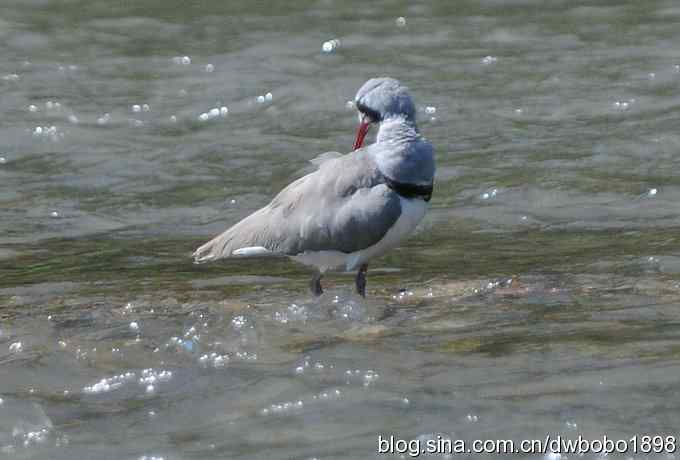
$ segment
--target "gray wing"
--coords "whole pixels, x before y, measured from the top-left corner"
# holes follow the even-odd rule
[[[340,158],[344,155],[340,154],[342,153],[331,151],[320,154],[309,162],[318,167],[321,167],[322,164],[330,160]]]
[[[296,179],[303,176],[315,171],[319,169],[324,163],[333,159],[339,158],[343,156],[343,154],[336,152],[330,151],[321,154],[314,158],[309,161],[309,165],[307,165],[295,173],[292,177]]]
[[[326,160],[320,165],[320,169],[297,180],[284,189],[266,206],[252,214],[196,250],[194,257],[197,263],[232,256],[235,251],[244,248],[264,248],[271,254],[297,255],[306,251],[332,250],[349,253],[364,249],[380,241],[401,215],[401,206],[399,196],[387,186],[373,161],[366,153],[360,150],[338,158]]]

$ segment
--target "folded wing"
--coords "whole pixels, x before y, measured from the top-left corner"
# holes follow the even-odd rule
[[[205,262],[227,257],[283,254],[294,256],[305,252],[329,250],[350,253],[364,249],[380,241],[401,215],[400,197],[384,183],[384,179],[373,162],[365,153],[360,150],[338,158],[332,158],[322,162],[318,170],[299,179],[284,189],[267,205],[244,219],[195,251],[194,256],[196,262]]]

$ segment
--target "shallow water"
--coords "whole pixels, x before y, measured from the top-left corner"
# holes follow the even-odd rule
[[[680,175],[680,95],[680,8],[672,1],[575,2],[530,0],[433,3],[308,1],[269,6],[256,2],[59,2],[5,0],[0,9],[0,458],[43,459],[376,458],[377,434],[404,438],[529,439],[553,435],[628,438],[636,433],[677,435],[680,427]],[[197,245],[266,202],[323,151],[349,151],[357,118],[346,104],[363,81],[375,75],[393,75],[409,85],[418,104],[421,130],[437,148],[438,175],[431,210],[415,236],[370,267],[367,301],[352,295],[352,276],[340,274],[326,280],[327,293],[316,301],[307,293],[308,272],[284,260],[192,265],[189,254]],[[672,457],[628,453],[634,459]]]

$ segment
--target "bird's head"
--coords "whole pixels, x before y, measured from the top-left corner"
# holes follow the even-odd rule
[[[355,105],[359,113],[359,126],[354,146],[355,150],[362,147],[364,139],[372,124],[377,124],[388,118],[395,117],[402,117],[410,121],[415,121],[416,110],[407,88],[395,79],[386,77],[369,79],[358,91],[355,97]]]

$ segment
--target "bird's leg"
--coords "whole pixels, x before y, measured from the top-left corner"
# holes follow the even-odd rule
[[[357,293],[363,297],[366,297],[366,275],[368,267],[368,264],[362,264],[359,269],[356,276],[356,287]]]
[[[321,284],[321,280],[322,274],[318,271],[316,271],[313,276],[310,282],[310,288],[313,295],[318,297],[319,296],[323,294],[323,290]]]

